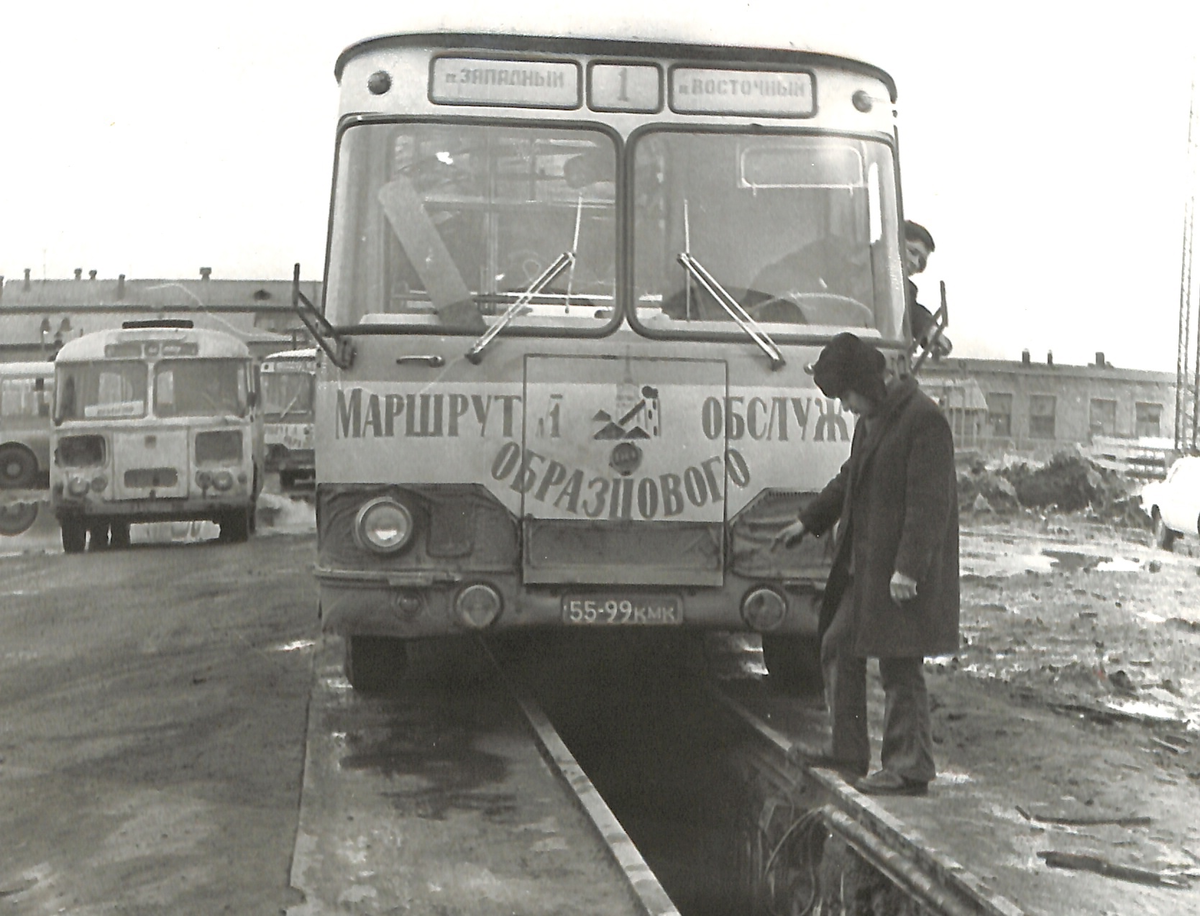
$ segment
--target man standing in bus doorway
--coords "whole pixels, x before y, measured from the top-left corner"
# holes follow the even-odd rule
[[[906,301],[914,342],[921,347],[929,346],[929,338],[934,327],[934,316],[928,309],[917,301],[918,288],[911,278],[923,272],[935,247],[932,235],[925,227],[911,220],[906,220],[904,241],[905,245],[904,255],[907,269],[906,285]],[[942,334],[936,341],[931,355],[937,358],[948,356],[952,349],[952,342]]]
[[[929,706],[923,672],[924,656],[955,652],[959,647],[959,535],[953,441],[949,425],[936,404],[921,391],[912,377],[886,381],[886,360],[876,348],[849,333],[841,333],[823,349],[813,370],[814,380],[826,397],[841,399],[843,409],[857,414],[850,455],[837,476],[775,537],[775,545],[793,546],[808,532],[820,537],[840,519],[834,561],[820,611],[821,664],[833,738],[828,750],[816,756],[801,754],[812,765],[831,767],[857,779],[853,785],[863,793],[921,795],[935,776]],[[866,658],[878,658],[885,703],[880,770],[867,777],[871,756],[867,722]]]

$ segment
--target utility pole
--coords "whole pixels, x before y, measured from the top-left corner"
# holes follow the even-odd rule
[[[1191,423],[1188,422],[1186,394],[1189,386],[1189,371],[1192,367],[1191,349],[1192,279],[1192,264],[1197,176],[1197,128],[1195,59],[1193,59],[1186,156],[1187,163],[1181,265],[1177,351],[1174,447],[1177,451],[1196,450],[1196,439],[1200,408],[1200,339],[1197,346],[1198,356],[1195,362],[1196,377],[1191,384],[1193,392]],[[1200,334],[1200,320],[1196,327]]]

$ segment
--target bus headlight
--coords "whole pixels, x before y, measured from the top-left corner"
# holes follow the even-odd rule
[[[787,607],[785,598],[778,592],[773,589],[765,587],[754,587],[744,597],[741,604],[741,615],[748,626],[754,630],[760,632],[773,630],[781,624],[786,614]]]
[[[196,483],[202,490],[205,490],[212,486],[212,476],[209,471],[198,471],[195,477]]]
[[[220,470],[213,475],[212,484],[215,489],[219,491],[227,491],[232,488],[234,481],[233,475],[228,470]]]
[[[409,541],[413,533],[413,518],[408,508],[391,497],[379,497],[369,501],[359,509],[355,519],[354,536],[360,547],[381,554],[389,554],[401,550]]]
[[[462,623],[471,629],[483,629],[493,623],[499,615],[503,605],[502,598],[498,591],[492,586],[484,583],[476,583],[467,586],[461,590],[455,598],[454,607],[457,616]]]
[[[102,473],[94,477],[91,482],[91,489],[97,492],[101,492],[105,490],[107,486],[107,479]]]
[[[82,497],[89,491],[89,482],[82,477],[72,475],[69,479],[67,485],[67,490],[70,495],[77,497]]]

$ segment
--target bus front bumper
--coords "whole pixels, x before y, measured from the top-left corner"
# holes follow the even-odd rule
[[[516,574],[475,574],[440,571],[382,572],[331,569],[318,566],[313,570],[318,586],[323,630],[343,636],[367,635],[412,638],[522,628],[603,629],[676,626],[690,628],[811,635],[816,633],[823,582],[807,578],[778,582],[754,581],[728,575],[723,587],[698,587],[562,585],[521,588]],[[480,625],[462,605],[469,588],[476,594],[482,588],[494,593],[499,609],[495,616]],[[765,590],[778,597],[781,614],[757,627],[745,607],[755,593]]]

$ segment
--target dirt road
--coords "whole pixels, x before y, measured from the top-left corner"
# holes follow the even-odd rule
[[[297,824],[306,712],[317,623],[312,579],[313,535],[260,535],[237,547],[212,543],[136,545],[126,551],[65,556],[55,551],[0,557],[0,913],[142,914],[272,916],[299,902],[287,881]],[[1076,518],[1005,520],[963,518],[963,650],[929,664],[939,767],[947,780],[978,773],[1002,779],[1005,816],[1028,835],[1028,868],[1044,868],[1038,850],[1077,852],[1167,875],[1200,871],[1200,708],[1200,560],[1183,549],[1171,555],[1152,548],[1146,532],[1108,528]],[[1169,886],[1146,895],[1147,912],[1171,913],[1176,896]],[[1133,818],[1133,824],[1061,825],[1046,818]]]
[[[136,545],[128,550],[77,555],[47,554],[0,558],[0,912],[196,916],[224,913],[275,916],[291,901],[287,876],[296,830],[312,649],[317,623],[312,579],[313,536],[259,537],[237,547],[215,543]]]

